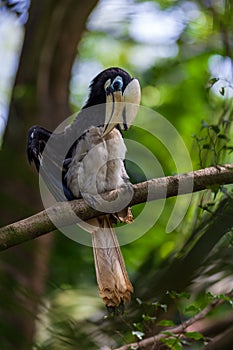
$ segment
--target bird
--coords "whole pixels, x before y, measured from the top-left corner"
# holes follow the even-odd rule
[[[113,225],[118,220],[122,222],[129,223],[133,221],[133,216],[130,208],[123,198],[120,204],[111,207],[111,202],[104,206],[100,194],[107,191],[114,191],[125,187],[127,194],[133,191],[125,166],[126,147],[123,139],[121,130],[128,130],[137,114],[140,103],[141,92],[138,79],[131,77],[128,72],[118,67],[110,67],[99,73],[91,82],[89,88],[89,95],[86,102],[71,124],[65,127],[62,132],[55,133],[36,125],[31,127],[28,133],[27,154],[29,162],[35,164],[37,170],[42,177],[53,196],[59,201],[83,198],[87,204],[102,211],[103,215],[88,221],[83,227],[91,233],[95,268],[99,294],[109,312],[115,314],[124,311],[124,307],[131,299],[133,288],[126,270],[125,264]]]

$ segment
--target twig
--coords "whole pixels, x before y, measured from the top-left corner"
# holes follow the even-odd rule
[[[81,220],[85,221],[103,214],[103,213],[89,207],[82,199],[69,202],[62,202],[32,216],[4,227],[0,228],[0,251],[11,247],[53,231],[58,227],[64,227],[72,224],[77,223]],[[233,183],[233,164],[226,164],[207,168],[179,175],[153,179],[134,185],[134,192],[133,197],[129,205],[131,206],[145,202],[199,191],[210,188],[211,186],[228,184]],[[124,193],[125,189],[118,190],[103,194],[103,198],[110,202],[120,193]],[[56,227],[54,223],[56,221]]]
[[[191,318],[185,321],[179,325],[174,327],[170,327],[165,330],[162,331],[164,332],[168,332],[174,334],[181,334],[185,333],[186,329],[196,322],[205,318],[210,311],[227,301],[223,299],[216,299],[208,305],[201,311],[197,314]],[[138,342],[127,344],[115,349],[116,350],[143,349],[149,348],[149,346],[155,345],[159,343],[160,341],[169,336],[165,333],[158,333],[160,334],[156,335],[146,338]],[[232,296],[232,293],[230,293],[229,296]]]

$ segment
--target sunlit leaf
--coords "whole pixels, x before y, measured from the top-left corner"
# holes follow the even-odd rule
[[[205,340],[205,338],[201,333],[197,332],[186,332],[185,335],[187,338],[193,339],[198,341],[199,340]]]
[[[166,304],[162,304],[159,302],[154,302],[153,301],[152,306],[154,306],[156,310],[159,308],[163,309],[166,313],[167,309],[167,305]]]
[[[139,340],[142,340],[145,334],[143,332],[137,331],[132,331],[132,335],[136,336]]]
[[[165,344],[166,344],[167,347],[173,350],[182,350],[183,348],[183,347],[179,338],[175,337],[170,337],[172,338],[164,338],[160,340]]]
[[[143,314],[142,317],[144,321],[150,321],[154,322],[156,319],[156,317]]]
[[[164,320],[166,319],[160,321],[159,320],[158,325],[161,326],[171,327],[175,325],[173,321],[171,320]]]
[[[185,308],[185,312],[189,313],[189,312],[193,314],[195,314],[201,311],[202,310],[198,307],[194,305],[190,305]]]

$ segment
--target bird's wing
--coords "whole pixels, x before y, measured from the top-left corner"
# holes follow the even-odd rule
[[[34,126],[30,128],[28,135],[27,150],[28,159],[31,164],[33,161],[37,169],[46,185],[57,201],[64,201],[67,197],[68,201],[74,199],[74,196],[67,186],[63,175],[67,172],[72,156],[72,150],[75,146],[74,143],[67,153],[64,153],[65,141],[65,133],[57,134],[53,134],[49,131],[39,126]]]
[[[83,157],[83,139],[91,127],[100,125],[104,122],[103,117],[105,109],[105,105],[102,104],[93,108],[83,109],[76,117],[73,123],[65,128],[64,132],[57,134],[49,131],[39,126],[35,126],[31,127],[28,133],[27,151],[28,159],[30,163],[34,162],[37,169],[52,194],[57,201],[71,200],[79,197],[81,195],[73,194],[67,183],[67,172],[74,156]]]
[[[28,134],[27,147],[27,154],[30,165],[33,161],[39,173],[39,170],[43,152],[47,142],[50,137],[51,133],[51,132],[41,127],[37,126],[32,126],[29,130]]]

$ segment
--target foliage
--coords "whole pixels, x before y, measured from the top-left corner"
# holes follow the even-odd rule
[[[232,190],[230,185],[193,195],[192,203],[181,225],[170,234],[166,234],[166,226],[174,206],[175,199],[166,201],[163,211],[155,225],[140,239],[122,248],[128,270],[134,281],[136,296],[124,315],[115,320],[107,317],[97,294],[92,255],[90,247],[79,246],[58,233],[50,264],[50,273],[46,294],[40,304],[34,349],[77,349],[77,344],[83,349],[108,349],[145,339],[153,334],[165,334],[161,341],[170,349],[200,349],[218,335],[213,329],[209,334],[204,326],[199,331],[195,328],[177,333],[169,330],[197,315],[207,307],[222,299],[222,304],[205,317],[210,328],[227,315],[232,316],[232,299],[227,293],[232,286],[232,236],[232,224],[229,213],[232,208]],[[194,1],[159,1],[140,1],[120,3],[123,9],[118,16],[113,17],[113,25],[98,28],[92,16],[78,48],[77,60],[74,65],[70,85],[70,101],[74,112],[81,107],[87,94],[87,83],[101,68],[109,66],[121,66],[139,78],[142,89],[142,103],[167,118],[182,136],[191,155],[194,169],[232,161],[232,75],[232,67],[230,38],[233,24],[232,15],[232,5],[229,0],[224,2]],[[170,42],[167,38],[163,43],[148,43],[132,35],[132,22],[149,3],[161,14],[186,12],[182,29]],[[166,175],[176,172],[173,160],[164,145],[150,135],[133,127],[126,136],[140,141],[156,156]],[[137,182],[143,180],[145,175],[128,163],[132,179]],[[100,18],[102,24],[108,23],[106,1]],[[136,217],[141,210],[142,205],[133,209]]]
[[[75,73],[80,78],[79,71],[88,66],[95,65],[99,68],[114,65],[119,65],[133,72],[139,79],[142,86],[142,103],[164,115],[177,129],[184,139],[192,157],[194,167],[203,167],[232,161],[232,139],[231,135],[232,107],[231,99],[233,87],[221,77],[221,72],[213,76],[211,69],[211,60],[218,54],[224,62],[229,44],[224,32],[230,32],[232,24],[226,8],[214,7],[209,8],[194,2],[190,3],[197,15],[190,19],[177,41],[178,54],[167,58],[156,58],[153,63],[142,69],[132,58],[133,52],[147,50],[147,44],[138,42],[129,35],[130,20],[117,19],[124,28],[124,36],[113,32],[93,30],[86,33],[79,48],[78,62]],[[124,319],[125,327],[120,326],[116,321],[115,332],[121,334],[123,343],[133,341],[129,334],[129,328],[135,340],[140,341],[154,332],[155,327],[174,327],[179,314],[179,322],[196,314],[213,301],[207,298],[205,290],[218,288],[223,289],[223,299],[226,291],[219,281],[231,276],[232,261],[228,260],[227,265],[220,267],[219,261],[223,255],[223,240],[228,231],[216,232],[218,247],[211,243],[211,236],[207,234],[209,223],[203,224],[207,219],[211,221],[211,216],[223,205],[222,200],[226,195],[231,197],[230,186],[222,188],[211,188],[209,192],[194,196],[192,204],[181,227],[169,235],[164,233],[167,220],[173,207],[173,200],[168,200],[158,222],[149,232],[137,241],[122,249],[129,270],[135,277],[136,297],[145,296],[149,300],[157,295],[162,302],[139,302],[140,307],[133,304],[137,311],[137,317],[132,317],[130,313]],[[126,136],[140,141],[155,154],[167,175],[174,173],[174,163],[168,157],[166,148],[148,135],[133,127]],[[188,331],[182,336],[170,333],[163,340],[166,346],[171,349],[194,348],[201,348],[206,341],[205,335],[198,331]],[[202,247],[201,238],[206,238],[205,254],[208,254],[208,241],[214,248],[206,260],[200,260],[200,264],[189,264],[188,251],[192,259],[196,251]],[[74,74],[71,87],[71,102],[80,108],[85,98],[73,90],[75,79]],[[183,3],[179,1],[169,3],[160,1],[161,11],[182,7]],[[173,282],[179,292],[170,292],[168,303],[164,285],[172,288]],[[171,279],[172,269],[164,268],[175,263],[180,274]],[[225,242],[225,248],[232,254],[231,239]],[[193,302],[187,304],[187,292],[183,291],[188,287]],[[212,286],[212,276],[221,271],[221,275]],[[222,46],[216,37],[220,35],[224,36]],[[187,266],[187,274],[183,269],[182,260]],[[136,180],[144,180],[141,174]],[[202,275],[207,277],[203,285]],[[135,216],[140,209],[134,208]],[[170,277],[171,283],[164,282]],[[89,57],[96,57],[92,62]],[[115,334],[114,339],[120,339]],[[191,285],[195,276],[195,282]]]

